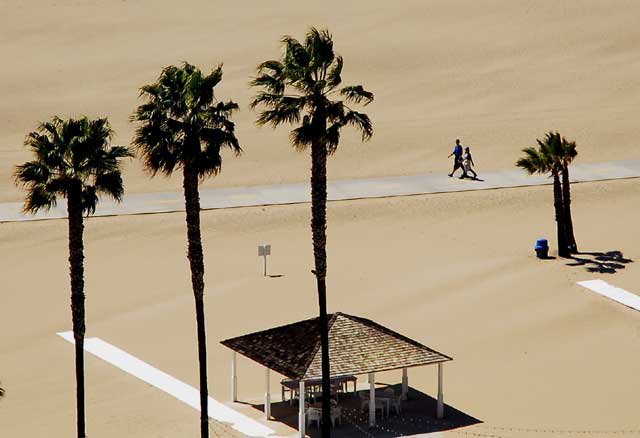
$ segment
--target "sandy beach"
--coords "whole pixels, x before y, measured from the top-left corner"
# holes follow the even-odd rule
[[[219,98],[236,100],[242,108],[236,117],[238,137],[246,153],[238,160],[227,154],[220,177],[205,183],[211,187],[251,185],[308,181],[309,157],[294,152],[288,142],[288,129],[256,128],[255,115],[247,106],[253,91],[247,85],[258,63],[280,56],[279,39],[286,33],[302,38],[308,26],[328,27],[334,36],[336,51],[345,57],[344,84],[361,83],[376,94],[376,102],[366,108],[376,128],[372,142],[362,145],[356,135],[345,135],[339,151],[331,161],[328,177],[336,179],[442,172],[450,167],[446,158],[456,137],[471,147],[480,171],[512,167],[522,147],[531,145],[550,128],[578,141],[582,162],[640,158],[638,114],[640,59],[635,54],[640,34],[635,22],[640,6],[636,1],[564,1],[560,4],[522,0],[478,2],[472,1],[406,1],[400,6],[383,1],[301,3],[282,1],[250,6],[191,0],[182,8],[167,0],[130,2],[56,1],[29,0],[7,6],[0,20],[4,63],[0,78],[3,88],[0,116],[0,181],[7,181],[14,165],[30,157],[21,143],[28,132],[55,114],[65,117],[86,114],[93,117],[108,116],[116,133],[115,144],[129,144],[135,127],[128,120],[138,103],[138,88],[155,80],[163,67],[186,60],[207,70],[224,61],[225,78],[218,88]],[[128,192],[180,190],[180,178],[149,180],[136,161],[129,163],[125,177]],[[20,192],[10,184],[1,184],[0,201],[18,201]]]
[[[445,402],[493,427],[513,426],[570,429],[638,429],[637,419],[640,324],[637,312],[605,299],[575,284],[579,280],[601,278],[637,294],[640,235],[628,230],[640,217],[631,194],[640,187],[638,180],[574,184],[576,232],[583,252],[620,250],[631,262],[609,275],[586,272],[591,265],[570,266],[562,259],[539,261],[531,248],[536,237],[553,235],[550,187],[541,187],[332,203],[329,207],[329,309],[368,317],[455,358],[446,368]],[[193,299],[188,283],[183,214],[174,214],[90,219],[87,224],[86,265],[88,336],[97,336],[188,383],[197,385]],[[70,329],[66,259],[66,222],[3,223],[2,259],[4,274],[2,331],[7,334],[0,345],[3,382],[9,392],[0,409],[0,421],[9,436],[69,436],[74,426],[73,348],[54,334]],[[226,402],[229,397],[229,352],[217,342],[223,339],[316,315],[316,304],[308,226],[308,205],[222,210],[203,213],[206,270],[210,389],[214,398]],[[87,411],[90,436],[170,437],[196,434],[198,412],[102,361],[87,354]],[[262,368],[246,359],[239,361],[239,400],[260,404],[264,375]],[[433,366],[411,370],[410,385],[433,396],[437,378]],[[263,278],[255,251],[261,241],[274,245],[269,270],[280,278]],[[400,381],[399,373],[385,373],[378,378],[395,384]],[[278,376],[273,376],[272,388],[278,388]],[[27,420],[36,412],[39,421]]]
[[[366,108],[376,132],[368,145],[349,133],[328,165],[330,180],[448,172],[454,138],[472,147],[479,171],[512,168],[522,149],[551,128],[578,142],[579,162],[639,159],[640,31],[636,25],[639,1],[443,1],[294,3],[283,1],[248,5],[195,0],[179,5],[164,1],[0,1],[2,53],[0,116],[0,202],[18,202],[24,195],[12,184],[13,167],[31,158],[22,144],[25,135],[50,116],[108,116],[115,130],[114,144],[129,144],[135,127],[128,120],[138,103],[138,87],[155,80],[162,67],[186,60],[208,70],[223,61],[225,74],[218,98],[236,100],[242,108],[235,118],[244,156],[225,155],[222,173],[202,187],[234,187],[309,181],[309,156],[291,150],[287,129],[257,128],[248,103],[253,92],[247,85],[259,62],[280,56],[279,38],[286,33],[302,38],[308,26],[328,27],[345,62],[344,83],[361,83],[376,94],[376,101]],[[536,260],[532,245],[538,237],[548,237],[555,256],[555,230],[551,186],[519,188],[329,203],[328,214],[328,308],[371,319],[455,358],[446,366],[444,402],[482,422],[463,430],[469,433],[506,437],[539,436],[529,429],[546,429],[545,436],[566,436],[564,431],[619,432],[616,437],[640,436],[640,318],[638,312],[594,294],[575,282],[598,278],[640,295],[640,179],[573,184],[574,225],[583,260]],[[0,335],[0,380],[7,393],[0,403],[0,437],[59,438],[75,433],[75,392],[73,348],[55,333],[71,330],[66,220],[36,222],[0,224],[0,265],[2,269]],[[87,219],[85,241],[88,337],[96,336],[193,386],[198,382],[193,295],[189,284],[184,213]],[[210,392],[219,401],[228,402],[230,352],[219,344],[221,340],[318,315],[308,204],[202,211]],[[87,353],[86,357],[87,433],[90,438],[194,437],[198,434],[198,411]],[[258,419],[265,371],[247,359],[239,360],[239,396],[245,412]],[[149,179],[135,159],[127,163],[124,177],[127,192],[181,191],[180,177]],[[436,391],[436,368],[411,369],[410,386],[434,397]],[[620,251],[628,262],[604,274],[594,253]],[[269,272],[279,277],[263,277],[255,246],[270,242]],[[215,423],[216,436],[239,436],[226,425]],[[381,382],[399,383],[399,371],[379,374]],[[268,423],[281,437],[296,431],[276,422]],[[276,395],[280,376],[272,375]]]

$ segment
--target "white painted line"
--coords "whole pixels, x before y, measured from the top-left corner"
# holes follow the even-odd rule
[[[640,310],[640,297],[623,289],[615,287],[602,280],[589,280],[576,283],[595,292],[636,310]]]
[[[114,346],[94,337],[85,339],[84,350],[102,359],[120,369],[158,388],[199,411],[200,407],[199,390],[167,374]],[[258,437],[268,437],[274,434],[273,430],[250,418],[209,397],[209,416],[216,420],[231,424],[234,429],[246,435]],[[74,343],[73,332],[63,332],[57,334],[69,342]]]

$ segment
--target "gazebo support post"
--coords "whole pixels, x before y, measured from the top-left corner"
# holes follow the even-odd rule
[[[368,378],[370,386],[369,403],[369,427],[375,427],[376,418],[375,397],[375,373],[369,373]]]
[[[407,368],[405,367],[403,368],[402,377],[402,389],[401,396],[402,400],[407,400],[408,388],[408,375]]]
[[[443,391],[443,365],[441,361],[438,365],[438,385],[437,406],[437,410],[436,414],[438,419],[442,419],[444,415]]]
[[[299,416],[298,420],[299,426],[299,434],[300,438],[304,438],[306,433],[305,429],[306,425],[305,410],[305,384],[303,380],[299,380],[299,412],[298,416]]]
[[[236,352],[232,350],[231,372],[231,401],[236,403],[237,399],[237,379],[236,356]]]
[[[266,371],[265,374],[265,407],[264,411],[265,413],[265,417],[268,421],[271,415],[271,408],[270,385],[270,377],[269,368],[264,367]]]

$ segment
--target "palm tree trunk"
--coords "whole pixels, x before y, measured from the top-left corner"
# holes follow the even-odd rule
[[[190,264],[193,291],[195,300],[198,342],[199,373],[201,416],[201,438],[209,438],[208,407],[207,364],[204,304],[204,265],[200,226],[200,205],[197,172],[185,164],[183,185],[185,200],[188,246],[188,257]]]
[[[571,252],[576,253],[578,252],[577,245],[574,234],[571,211],[571,205],[570,186],[568,165],[564,162],[562,172],[562,186],[563,198],[564,214],[565,226],[567,237],[567,243],[570,248]]]
[[[553,176],[554,182],[553,186],[554,190],[554,200],[555,216],[557,224],[557,231],[558,253],[560,257],[569,257],[570,255],[567,244],[566,235],[563,206],[562,193],[559,174],[557,170],[553,170]]]
[[[327,268],[326,243],[326,219],[327,185],[326,177],[327,165],[327,152],[326,145],[322,142],[318,141],[312,143],[312,159],[311,180],[312,202],[312,218],[311,222],[315,267],[315,273],[317,282],[319,309],[319,318],[321,341],[322,391],[322,415],[321,434],[323,438],[330,438],[330,372],[329,353],[328,324],[326,300],[326,285],[325,281]]]
[[[84,380],[84,358],[85,314],[83,238],[83,223],[81,199],[82,189],[80,182],[76,182],[69,188],[67,210],[68,216],[69,252],[71,294],[71,303],[74,339],[75,339],[76,402],[77,416],[77,438],[85,438],[85,403]]]

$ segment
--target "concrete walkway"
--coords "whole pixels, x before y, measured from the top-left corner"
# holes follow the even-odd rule
[[[545,176],[536,175],[530,176],[518,169],[513,169],[484,173],[479,176],[482,180],[461,180],[455,177],[450,179],[446,174],[428,174],[370,179],[328,181],[328,197],[329,201],[455,192],[551,184],[552,180]],[[310,202],[310,189],[309,182],[294,184],[200,190],[202,210],[223,208],[290,204]],[[95,216],[106,216],[184,211],[184,201],[183,194],[179,192],[159,192],[126,195],[121,204],[108,200],[99,203]],[[571,182],[583,182],[640,177],[640,160],[628,160],[597,163],[578,163],[571,166]],[[41,212],[34,216],[21,214],[22,203],[8,203],[0,204],[0,222],[66,218],[66,201],[48,212]]]

